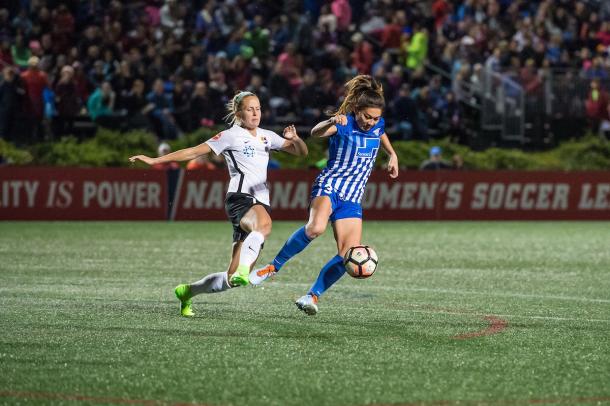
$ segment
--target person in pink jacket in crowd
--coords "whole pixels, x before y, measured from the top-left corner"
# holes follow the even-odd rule
[[[334,0],[331,5],[331,9],[332,13],[336,16],[337,22],[337,30],[342,32],[347,31],[351,22],[352,18],[352,12],[351,7],[348,0]]]

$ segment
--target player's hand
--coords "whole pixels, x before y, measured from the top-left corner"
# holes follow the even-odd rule
[[[283,133],[283,137],[288,140],[293,140],[298,138],[298,135],[296,129],[294,125],[291,125],[284,128]]]
[[[388,172],[390,177],[394,179],[398,177],[399,168],[398,165],[398,158],[396,154],[393,154],[390,158],[387,167]]]
[[[155,162],[154,158],[150,158],[150,157],[143,155],[137,155],[129,158],[129,161],[133,163],[139,160],[149,165],[153,165]]]
[[[330,118],[330,122],[333,124],[347,125],[347,116],[342,114],[338,114]]]

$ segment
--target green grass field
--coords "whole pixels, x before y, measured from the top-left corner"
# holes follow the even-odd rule
[[[194,298],[195,319],[180,318],[174,286],[226,268],[232,232],[229,223],[78,223],[4,222],[0,224],[0,404],[114,404],[173,405],[191,403],[202,405],[453,405],[610,404],[610,223],[577,222],[413,223],[406,222],[366,223],[364,241],[378,249],[381,267],[371,279],[359,281],[346,276],[320,300],[320,314],[311,318],[298,311],[292,302],[307,291],[324,262],[335,253],[330,230],[289,263],[278,277],[259,288],[246,287]],[[270,260],[299,223],[277,223],[261,257],[261,263]]]

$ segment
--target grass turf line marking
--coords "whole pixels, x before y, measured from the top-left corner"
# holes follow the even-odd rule
[[[98,397],[74,394],[69,394],[45,392],[32,392],[10,391],[0,391],[0,398],[36,399],[47,400],[61,400],[81,402],[87,402],[113,404],[141,405],[148,406],[212,406],[208,404],[182,402],[176,402],[155,400],[137,399],[102,397]]]
[[[600,303],[610,303],[610,299],[590,298],[568,296],[550,295],[527,294],[512,292],[505,292],[505,293],[485,291],[459,290],[431,288],[410,288],[394,286],[388,286],[377,285],[373,286],[367,286],[367,289],[375,290],[396,291],[410,291],[419,292],[442,293],[466,295],[475,295],[499,297],[515,297],[541,299],[565,300],[570,301],[578,301]],[[311,284],[297,283],[271,282],[274,284],[289,287],[305,287],[309,288]]]
[[[610,404],[610,397],[581,397],[579,398],[567,398],[559,399],[555,398],[539,399],[525,399],[503,400],[489,400],[485,401],[481,400],[448,400],[424,401],[405,403],[391,403],[369,404],[365,406],[475,406],[522,405],[545,404],[570,404],[568,405],[587,403],[606,404]]]
[[[509,405],[556,404],[566,404],[589,403],[606,404],[610,402],[610,397],[579,397],[581,398],[529,399],[499,400],[480,401],[474,400],[449,400],[427,401],[404,403],[395,403],[369,404],[368,406],[466,406],[472,405],[483,406]],[[84,402],[154,406],[212,406],[208,404],[194,403],[179,403],[167,401],[138,399],[98,397],[57,393],[41,392],[0,391],[0,397],[9,397],[23,399],[62,400]]]

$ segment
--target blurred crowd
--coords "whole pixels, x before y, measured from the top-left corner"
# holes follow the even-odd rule
[[[540,92],[546,68],[574,69],[603,86],[608,76],[610,36],[610,3],[601,1],[447,0],[424,1],[408,0],[293,0],[275,1],[253,0],[132,0],[36,0],[0,1],[0,136],[21,143],[85,131],[88,122],[118,130],[149,129],[161,139],[172,139],[203,126],[212,126],[223,122],[224,105],[237,90],[255,91],[263,105],[265,125],[292,123],[310,125],[323,118],[339,104],[344,82],[358,73],[371,74],[383,83],[388,108],[385,114],[389,132],[396,139],[425,139],[440,133],[462,141],[467,113],[461,101],[480,93],[483,69],[515,72],[528,93]]]

